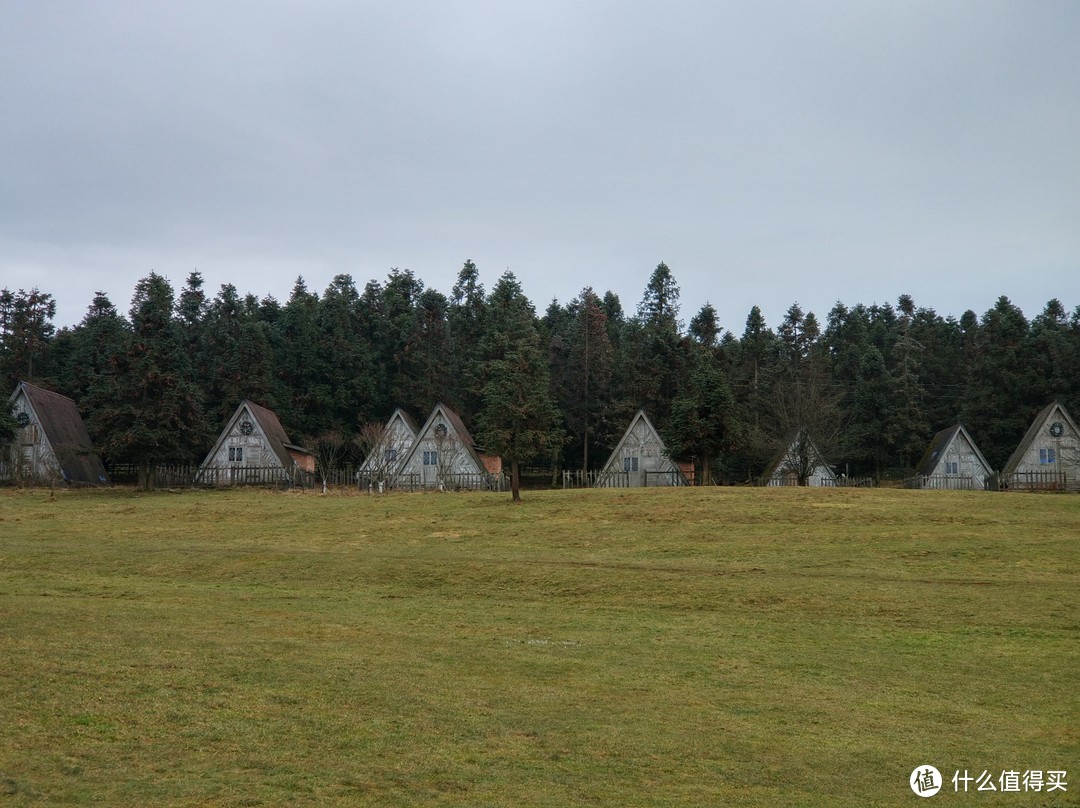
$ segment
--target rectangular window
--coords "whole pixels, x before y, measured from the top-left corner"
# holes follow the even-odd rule
[[[243,447],[230,447],[228,451],[229,455],[229,461],[234,462],[242,462],[243,458]]]
[[[958,474],[958,461],[946,461],[946,474]]]
[[[433,466],[437,465],[437,459],[438,451],[424,451],[423,464],[426,466]]]
[[[397,448],[392,448],[385,451],[384,456],[386,462],[392,462],[396,461],[397,457]]]
[[[1056,463],[1056,452],[1054,448],[1047,448],[1045,449],[1040,449],[1040,464],[1052,464]]]
[[[624,457],[624,472],[637,472],[639,467],[639,458],[635,456]]]

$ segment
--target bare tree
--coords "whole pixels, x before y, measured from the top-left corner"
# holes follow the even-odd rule
[[[798,486],[807,486],[816,468],[824,462],[810,437],[808,429],[803,428],[796,430],[788,445],[779,466],[779,470],[782,475],[794,477]]]
[[[355,439],[361,455],[365,458],[357,477],[358,486],[362,488],[366,486],[370,493],[381,493],[391,485],[407,450],[408,438],[403,432],[386,428],[382,424],[371,422],[363,426]]]
[[[783,448],[785,455],[780,467],[782,471],[795,477],[801,487],[806,485],[815,468],[824,461],[821,453],[838,456],[843,453],[843,436],[844,418],[840,408],[840,398],[831,387],[826,368],[814,357],[802,361],[791,373],[780,376],[774,383],[772,402],[772,409],[780,440],[788,442]]]
[[[331,430],[315,438],[313,445],[317,469],[322,483],[322,494],[326,494],[328,490],[328,480],[331,472],[337,468],[345,455],[349,445],[348,439],[339,430]]]
[[[438,490],[442,491],[454,487],[454,469],[459,465],[459,461],[465,453],[465,446],[458,436],[450,433],[444,428],[439,430],[438,425],[434,431],[433,440],[436,452],[435,465]]]

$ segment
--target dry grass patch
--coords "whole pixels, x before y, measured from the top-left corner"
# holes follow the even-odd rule
[[[529,493],[520,508],[495,495],[321,496],[251,491],[144,494],[0,492],[0,656],[6,663],[0,686],[0,793],[13,803],[489,805],[892,805],[911,798],[906,776],[927,761],[942,769],[1068,768],[1077,756],[1080,498],[949,492],[702,489]]]

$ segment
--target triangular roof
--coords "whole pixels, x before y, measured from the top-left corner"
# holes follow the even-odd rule
[[[1060,419],[1065,420],[1071,428],[1073,434],[1080,435],[1080,430],[1065,407],[1059,401],[1055,401],[1042,409],[1036,416],[1020,443],[1003,468],[1002,474],[1007,476],[1015,473],[1035,438],[1056,413]]]
[[[440,414],[445,420],[450,422],[464,449],[475,465],[478,472],[485,472],[485,467],[478,454],[473,438],[458,415],[450,408],[440,402],[434,407],[429,417],[424,424],[416,433],[416,437],[405,458],[401,465],[402,470],[407,467],[428,433],[433,430]]]
[[[971,447],[986,473],[990,473],[992,469],[965,428],[959,423],[935,434],[916,469],[916,475],[932,477],[940,461],[947,453],[953,443],[962,436]]]
[[[827,470],[830,477],[835,479],[836,474],[827,462],[805,428],[795,428],[790,431],[764,472],[763,477],[767,479],[772,477],[780,471],[785,459],[789,457],[791,451],[801,434],[805,432],[814,467],[822,466]]]
[[[374,458],[388,448],[398,448],[393,446],[387,447],[386,443],[393,433],[394,424],[399,421],[408,432],[413,442],[417,438],[419,431],[416,421],[409,413],[399,407],[391,415],[383,429],[379,444],[371,449],[361,466],[361,470],[370,469],[376,464]],[[395,461],[395,465],[401,462],[408,456],[408,451]]]
[[[310,454],[310,450],[292,444],[274,412],[245,398],[226,424],[214,445],[201,465],[206,466],[215,456],[245,412],[253,419],[266,439],[271,450],[285,469],[291,469],[295,461],[290,457],[289,449]]]
[[[414,436],[418,434],[419,430],[419,426],[413,416],[403,409],[399,407],[394,412],[386,425],[389,427],[395,419],[400,419],[408,428]]]
[[[73,400],[67,397],[26,382],[20,382],[9,398],[13,404],[20,396],[25,397],[57,463],[67,481],[86,484],[108,484],[109,480],[101,460],[94,450],[84,423]],[[63,446],[63,451],[56,451]]]
[[[671,466],[672,470],[683,473],[678,464],[668,455],[666,446],[660,434],[646,414],[643,409],[639,409],[633,417],[624,433],[602,468],[606,469],[614,463],[618,464],[618,461],[627,442],[633,434],[636,426],[640,422],[644,424],[649,432],[655,436],[661,456],[667,459]]]

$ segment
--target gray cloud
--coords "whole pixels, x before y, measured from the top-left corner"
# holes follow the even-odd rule
[[[197,266],[209,282],[285,298],[299,273],[317,290],[342,271],[362,282],[408,266],[429,285],[447,291],[465,258],[476,260],[488,286],[509,266],[541,310],[552,297],[568,300],[587,284],[617,292],[632,311],[656,262],[666,260],[682,286],[686,320],[708,298],[737,334],[751,305],[760,304],[773,325],[793,300],[823,316],[834,301],[883,302],[905,292],[946,314],[985,309],[1006,293],[1032,317],[1051,296],[1080,305],[1080,48],[1080,7],[1073,2],[777,3],[450,3],[142,4],[115,2],[8,2],[0,13],[0,286],[40,286],[58,297],[61,323],[77,322],[98,288],[125,309],[136,279],[153,268],[179,284]]]

